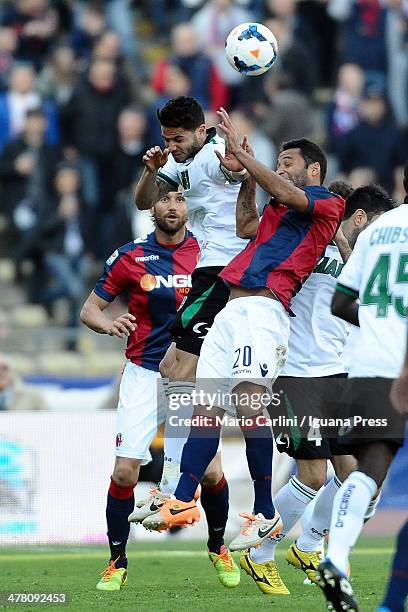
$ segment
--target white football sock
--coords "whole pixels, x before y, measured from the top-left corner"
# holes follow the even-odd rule
[[[345,574],[347,573],[349,552],[356,542],[362,530],[365,514],[371,500],[377,492],[377,486],[374,480],[362,472],[356,471],[350,474],[341,487],[334,498],[331,523],[330,528],[330,535],[327,553],[327,558],[341,571]]]
[[[166,389],[166,394],[169,404],[168,408],[164,434],[164,460],[162,477],[159,486],[160,490],[166,494],[173,494],[180,477],[180,467],[182,451],[189,434],[190,428],[182,425],[184,419],[191,418],[193,411],[193,405],[191,395],[194,388],[195,384],[191,382],[181,381],[170,381]],[[172,422],[169,421],[169,417],[172,417]],[[180,421],[180,426],[176,425]]]
[[[381,495],[381,491],[378,491],[378,492],[375,497],[372,498],[369,504],[364,518],[364,522],[366,522],[371,518],[373,517],[376,511]]]
[[[302,532],[297,540],[296,545],[301,551],[310,552],[321,550],[324,542],[324,537],[329,531],[334,498],[342,484],[336,476],[331,479],[319,493],[315,500],[313,512],[307,521],[302,521]]]
[[[259,548],[251,548],[250,553],[250,558],[256,563],[262,563],[274,559],[275,549],[279,541],[284,538],[301,517],[308,504],[313,500],[318,492],[305,485],[294,476],[283,486],[274,497],[274,504],[282,519],[283,525],[283,529],[281,535],[276,538],[270,538],[263,543]]]

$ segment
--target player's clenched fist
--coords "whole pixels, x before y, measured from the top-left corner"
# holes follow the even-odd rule
[[[107,330],[107,334],[111,336],[116,336],[120,338],[129,337],[130,333],[136,330],[136,317],[129,313],[125,313],[112,321],[110,326]]]
[[[166,164],[168,158],[169,152],[167,148],[162,151],[158,145],[149,149],[143,157],[143,162],[146,167],[149,171],[154,172]]]

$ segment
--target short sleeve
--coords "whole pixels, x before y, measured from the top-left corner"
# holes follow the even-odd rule
[[[128,266],[128,258],[127,254],[116,250],[107,260],[105,263],[104,272],[95,285],[94,291],[98,296],[107,301],[111,302],[128,288],[130,276]]]
[[[352,253],[350,257],[344,266],[337,280],[336,290],[349,295],[358,299],[362,278],[362,272],[364,268],[364,263],[367,239],[367,235],[366,232],[362,232],[358,238]]]
[[[305,186],[305,191],[309,204],[309,213],[314,217],[318,217],[336,220],[339,224],[344,215],[345,203],[344,198],[332,193],[325,188],[320,186]]]
[[[180,183],[177,170],[177,165],[172,155],[170,154],[167,161],[165,165],[157,171],[156,176],[158,180],[161,180],[166,182],[172,187],[176,190]]]

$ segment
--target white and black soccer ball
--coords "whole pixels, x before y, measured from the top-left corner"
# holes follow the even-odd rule
[[[235,27],[228,36],[226,40],[225,47],[226,56],[230,64],[234,69],[243,74],[249,76],[255,76],[260,75],[267,71],[274,63],[277,57],[278,51],[278,47],[276,39],[274,35],[267,27],[262,24],[256,23],[244,23]]]

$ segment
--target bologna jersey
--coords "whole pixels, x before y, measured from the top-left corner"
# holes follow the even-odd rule
[[[200,245],[200,256],[199,267],[225,266],[230,260],[246,246],[247,241],[237,237],[236,232],[235,210],[240,184],[232,181],[225,174],[215,153],[216,150],[225,155],[225,141],[217,136],[215,128],[210,128],[207,132],[207,138],[205,144],[194,157],[181,163],[176,162],[170,153],[167,163],[157,172],[157,178],[168,183],[173,189],[177,189],[181,183],[188,211],[189,223]]]
[[[191,275],[196,265],[199,249],[197,241],[191,233],[187,231],[184,241],[176,245],[161,244],[157,241],[155,232],[139,238],[121,247],[112,254],[106,262],[103,276],[99,279],[94,290],[99,297],[110,302],[117,296],[127,290],[129,297],[129,312],[136,317],[137,329],[128,336],[126,356],[130,361],[147,369],[158,371],[160,362],[171,342],[171,333],[169,329],[175,318],[177,310],[191,286]]]
[[[297,295],[293,298],[292,309],[295,315],[290,321],[290,333],[288,349],[288,359],[281,373],[282,376],[301,377],[316,377],[331,376],[345,372],[342,355],[350,325],[331,313],[331,303],[337,280],[344,264],[338,248],[334,243],[330,243],[316,265],[312,273],[305,282]]]
[[[358,316],[360,326],[355,337],[355,351],[350,362],[349,376],[354,378],[371,377],[394,378],[399,376],[403,363],[406,350],[408,303],[408,204],[402,204],[394,210],[384,213],[359,235],[354,250],[338,278],[337,290],[352,296],[360,301]]]
[[[264,209],[256,236],[239,255],[237,255],[219,275],[228,283],[246,288],[255,288],[266,287],[270,289],[289,312],[291,300],[301,287],[303,283],[313,270],[318,260],[335,234],[343,216],[345,204],[343,198],[330,192],[324,186],[306,186],[304,190],[309,202],[308,211],[303,213],[298,212],[272,200]]]

